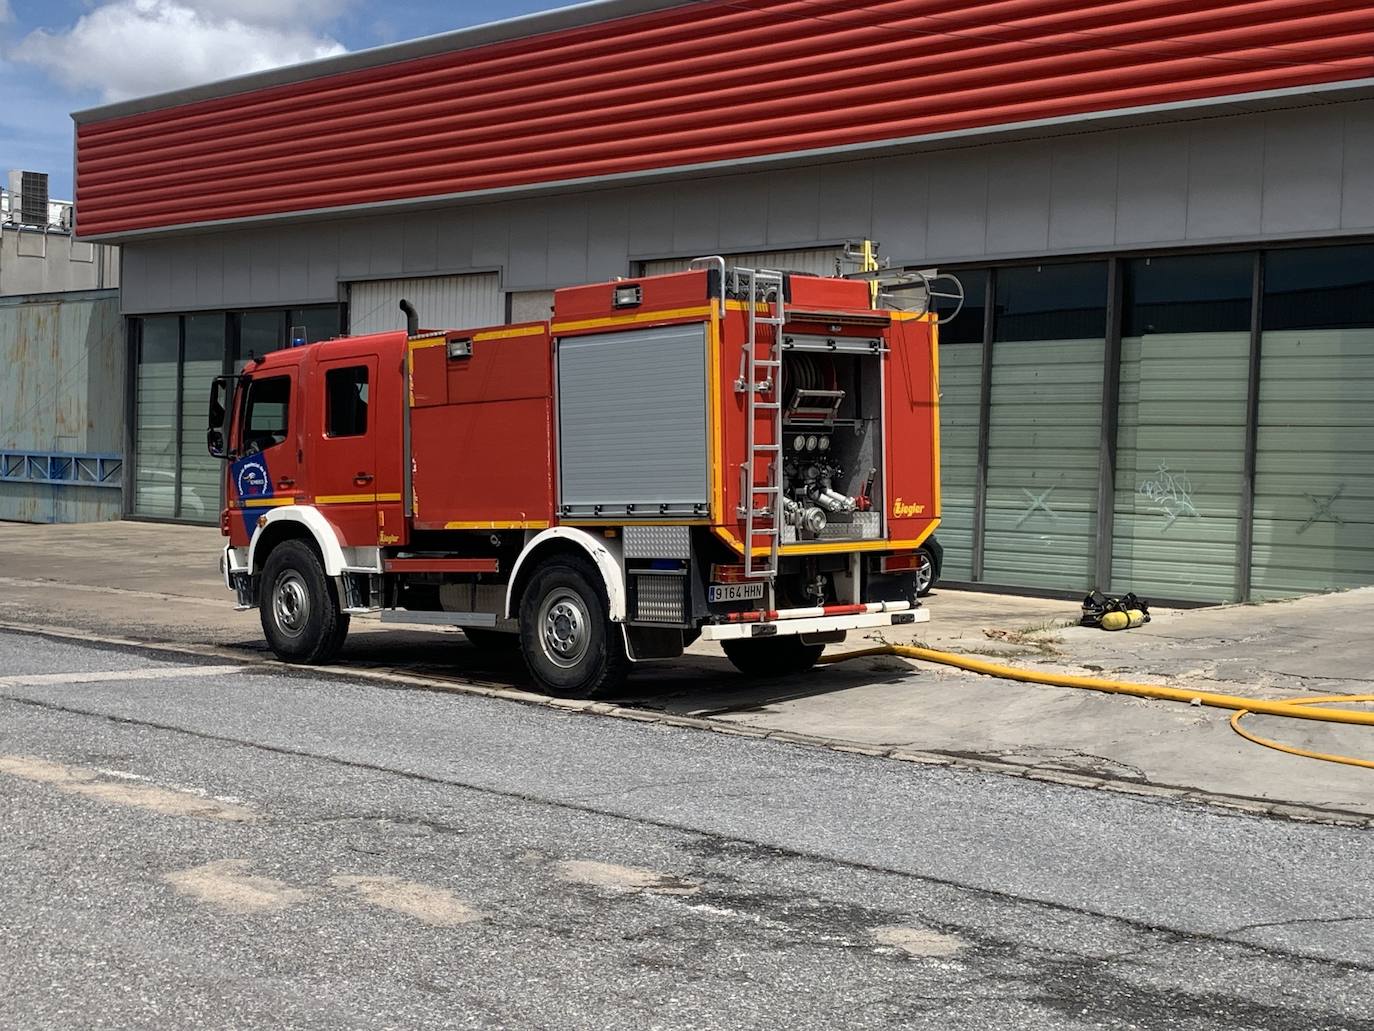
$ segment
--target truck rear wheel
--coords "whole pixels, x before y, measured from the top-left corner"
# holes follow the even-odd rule
[[[725,654],[738,671],[748,676],[762,678],[795,675],[810,670],[822,654],[825,644],[805,644],[798,635],[758,639],[731,639],[722,642]]]
[[[616,690],[626,679],[629,663],[621,634],[609,618],[609,606],[599,574],[590,564],[574,557],[557,557],[536,570],[523,594],[520,609],[520,641],[523,658],[538,687],[552,695],[570,698],[588,698]]]
[[[338,653],[348,632],[349,618],[341,609],[335,584],[325,573],[322,563],[313,549],[303,541],[289,540],[272,549],[264,565],[260,606],[260,617],[267,642],[278,659],[294,663],[317,664],[328,662]]]

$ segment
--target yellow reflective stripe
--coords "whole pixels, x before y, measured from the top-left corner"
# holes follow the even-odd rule
[[[240,501],[241,505],[246,508],[275,507],[293,505],[296,503],[296,499],[292,497],[283,497],[281,498],[271,497],[265,498],[247,498]]]
[[[474,341],[481,341],[512,338],[525,336],[542,335],[546,332],[546,324],[516,327],[500,330],[495,330],[480,332],[473,335]]]
[[[477,521],[455,521],[445,523],[444,528],[452,530],[475,529],[489,530],[494,529],[541,529],[548,528],[551,524],[547,521],[523,521],[479,520]]]
[[[713,315],[713,306],[700,306],[691,308],[639,312],[625,315],[575,321],[554,323],[552,329],[555,333],[594,328],[598,328],[683,318],[704,318]]]
[[[330,495],[315,496],[315,504],[320,505],[368,502],[398,502],[402,498],[399,493],[360,493],[356,494]]]
[[[408,341],[409,351],[413,351],[430,347],[441,346],[447,343],[447,336],[440,336],[435,338],[413,339]]]

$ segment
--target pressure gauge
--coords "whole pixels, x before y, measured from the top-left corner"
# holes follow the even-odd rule
[[[823,451],[827,451],[830,445],[830,437],[819,437],[818,446],[818,450]]]
[[[813,451],[817,449],[818,443],[818,439],[816,435],[811,435],[806,440],[806,449],[809,451]]]
[[[797,435],[793,442],[793,449],[799,451],[804,450],[806,443],[806,437],[803,435]]]

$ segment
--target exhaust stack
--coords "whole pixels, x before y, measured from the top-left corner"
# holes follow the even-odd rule
[[[407,328],[407,332],[408,336],[413,337],[419,335],[419,325],[418,314],[414,306],[407,300],[403,298],[399,303],[399,308],[406,314]]]

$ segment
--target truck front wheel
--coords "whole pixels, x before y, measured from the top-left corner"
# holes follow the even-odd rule
[[[800,674],[812,668],[824,650],[824,644],[805,644],[798,635],[758,639],[734,639],[723,641],[722,645],[727,657],[740,673],[753,677],[776,677]]]
[[[523,658],[538,687],[550,694],[568,698],[588,698],[613,691],[624,683],[629,664],[621,634],[608,617],[609,606],[600,577],[591,565],[574,557],[558,557],[537,569],[523,594],[520,609],[520,641]]]
[[[349,618],[341,609],[335,584],[325,573],[322,563],[313,549],[303,541],[289,540],[271,550],[264,566],[260,599],[260,616],[267,642],[278,659],[294,663],[317,664],[328,662],[338,653],[348,632]]]

